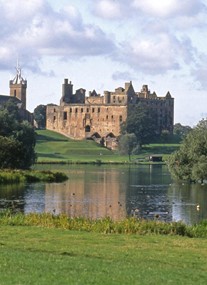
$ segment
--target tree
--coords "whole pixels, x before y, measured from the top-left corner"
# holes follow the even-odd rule
[[[168,164],[170,170],[174,177],[181,179],[193,181],[199,181],[203,182],[204,179],[207,179],[207,120],[201,120],[195,128],[192,129],[184,139],[182,144],[179,150],[169,157]]]
[[[132,134],[126,134],[119,137],[119,141],[118,142],[119,146],[119,150],[121,154],[127,154],[129,157],[129,162],[131,159],[131,155],[133,151],[137,146],[137,139],[135,134],[131,133]]]
[[[19,113],[18,108],[14,102],[9,101],[1,107],[0,110],[0,160],[1,158],[0,167],[3,168],[13,168],[28,169],[35,161],[36,157],[35,150],[35,146],[36,138],[34,128],[26,121],[22,121]]]
[[[175,138],[175,140],[179,142],[183,140],[192,129],[190,126],[184,126],[179,123],[178,123],[174,125],[173,130],[173,134]]]
[[[157,135],[157,119],[156,115],[153,111],[152,109],[145,107],[147,106],[144,107],[140,104],[136,105],[131,105],[128,110],[128,115],[126,120],[127,121],[122,124],[121,128],[121,132],[122,134],[133,133],[136,135],[137,141],[140,146],[149,143],[153,141]]]
[[[168,143],[170,141],[171,137],[170,132],[167,130],[162,130],[160,138],[163,143]]]
[[[11,138],[7,137],[0,136],[0,168],[19,168],[19,161],[21,161],[22,147],[21,143]]]
[[[34,110],[34,119],[36,122],[38,126],[38,128],[44,129],[46,126],[46,106],[44,105],[38,105]]]
[[[27,121],[22,121],[24,122],[20,123],[16,131],[14,131],[14,133],[12,137],[17,141],[21,143],[22,152],[21,157],[22,158],[20,163],[19,164],[19,168],[24,169],[24,168],[27,169],[28,168],[35,163],[36,157],[35,150],[36,138],[35,134],[34,129]]]

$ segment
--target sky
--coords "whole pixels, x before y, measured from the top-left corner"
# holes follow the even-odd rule
[[[74,86],[74,91],[80,88],[86,89],[86,93],[95,89],[98,93],[103,94],[105,90],[112,91],[118,87],[124,87],[125,82],[132,81],[135,91],[141,91],[142,85],[147,84],[151,92],[155,91],[158,96],[165,96],[168,90],[175,99],[175,114],[174,123],[185,125],[195,126],[200,120],[207,117],[207,0],[49,0],[12,0],[8,1],[0,0],[0,94],[9,94],[9,81],[16,75],[17,58],[22,70],[22,75],[27,81],[27,107],[31,112],[40,104],[59,103],[64,78],[71,80]]]

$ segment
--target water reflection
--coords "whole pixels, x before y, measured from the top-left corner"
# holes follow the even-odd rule
[[[55,210],[56,213],[64,212],[73,217],[76,216],[82,216],[95,219],[109,216],[116,220],[126,218],[126,210],[125,206],[126,202],[126,185],[120,179],[120,171],[99,168],[97,169],[79,169],[69,172],[70,180],[62,185],[58,184],[55,185],[47,184],[45,190],[46,206],[46,211],[50,211]]]
[[[70,178],[67,182],[59,184],[39,184],[4,186],[0,186],[0,208],[5,207],[5,201],[19,201],[21,205],[15,204],[15,207],[26,213],[31,212],[49,212],[57,214],[64,213],[71,217],[80,216],[94,219],[101,218],[108,216],[115,220],[119,220],[131,215],[144,218],[166,220],[166,221],[181,220],[187,223],[194,223],[207,218],[207,185],[203,186],[199,185],[178,184],[172,183],[171,178],[165,166],[153,165],[155,166],[135,166],[131,167],[119,166],[76,166],[62,169],[58,169],[66,172]]]

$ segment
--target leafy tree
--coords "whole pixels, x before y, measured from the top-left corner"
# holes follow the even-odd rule
[[[34,129],[27,121],[22,121],[24,122],[20,123],[16,131],[14,131],[14,133],[12,137],[17,141],[21,143],[22,151],[21,157],[22,159],[20,165],[19,163],[19,168],[26,169],[30,167],[31,165],[35,163],[36,157],[35,150],[36,138],[35,134]]]
[[[171,135],[169,131],[167,130],[162,130],[161,135],[160,137],[162,142],[164,143],[168,143],[170,141],[171,137]]]
[[[144,107],[140,104],[136,105],[131,105],[128,109],[128,114],[126,122],[123,123],[121,128],[121,132],[122,134],[133,133],[136,135],[137,141],[141,148],[142,144],[146,144],[152,142],[158,134],[157,133],[157,119],[156,115],[153,111],[152,109],[145,107],[147,106]]]
[[[204,179],[207,179],[207,120],[201,120],[198,124],[184,139],[182,144],[179,150],[169,157],[168,163],[170,171],[176,178],[181,179],[193,181],[199,181],[199,179],[202,183]]]
[[[137,139],[135,134],[131,133],[132,134],[126,134],[119,137],[119,143],[118,141],[119,146],[119,150],[121,154],[127,154],[129,157],[129,162],[131,159],[131,155],[133,151],[134,151],[137,146]]]
[[[38,105],[34,110],[34,120],[37,122],[38,128],[44,129],[46,126],[46,105]]]
[[[36,158],[35,149],[35,145],[36,139],[34,130],[32,126],[26,121],[22,121],[19,113],[18,108],[13,101],[8,101],[5,105],[1,106],[0,111],[0,161],[0,168],[15,168],[26,169],[30,167],[34,163]]]
[[[19,168],[19,162],[21,161],[22,147],[21,143],[17,141],[12,138],[0,136],[0,168]]]
[[[190,126],[184,126],[179,123],[178,123],[174,125],[173,129],[173,133],[175,140],[179,142],[183,140],[186,136],[192,129]]]

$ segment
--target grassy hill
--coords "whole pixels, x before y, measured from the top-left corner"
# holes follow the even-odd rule
[[[128,156],[120,155],[116,152],[109,150],[106,148],[101,146],[95,142],[91,140],[81,140],[79,141],[70,139],[65,136],[55,132],[47,130],[37,130],[37,139],[36,150],[38,158],[37,161],[39,163],[56,163],[54,162],[61,163],[59,162],[68,163],[96,163],[101,161],[103,163],[124,163],[129,161]],[[132,161],[139,159],[144,159],[152,154],[164,154],[164,156],[168,155],[179,147],[178,145],[166,144],[162,145],[158,144],[147,145],[147,146],[143,148],[140,154],[132,157]]]
[[[52,131],[46,130],[37,130],[37,139],[36,150],[38,157],[38,162],[72,162],[70,163],[77,162],[94,162],[98,159],[103,156],[109,158],[115,154],[106,148],[102,147],[93,141],[91,140],[83,140],[79,141],[70,139],[58,133]]]

